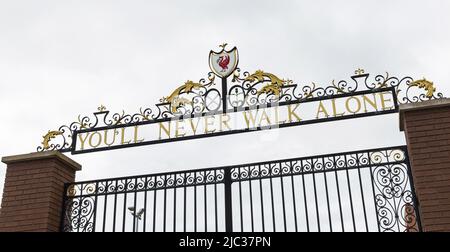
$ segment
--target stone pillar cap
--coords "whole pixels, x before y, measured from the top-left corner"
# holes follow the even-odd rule
[[[2,157],[1,161],[6,164],[10,164],[22,162],[23,162],[46,159],[51,159],[53,158],[58,160],[62,162],[72,168],[76,171],[80,171],[82,167],[81,165],[72,159],[63,154],[58,151],[45,151],[43,152],[35,152],[27,154],[24,154],[9,156]]]
[[[408,111],[423,110],[435,108],[444,107],[450,106],[450,98],[440,98],[442,99],[437,99],[429,100],[421,102],[402,104],[400,104],[399,109],[399,123],[400,131],[404,131],[404,113]]]

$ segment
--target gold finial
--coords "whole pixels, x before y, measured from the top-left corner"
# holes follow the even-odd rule
[[[361,75],[365,73],[364,69],[358,68],[359,69],[355,70],[355,74],[357,75]]]
[[[227,45],[227,43],[224,43],[218,46],[222,48],[223,48],[224,50]]]
[[[102,112],[106,110],[106,107],[103,105],[101,105],[97,108],[99,112]]]

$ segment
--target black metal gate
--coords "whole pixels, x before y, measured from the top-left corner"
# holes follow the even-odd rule
[[[71,232],[116,231],[182,231],[259,231],[268,232],[289,231],[421,231],[420,219],[417,213],[417,205],[406,146],[393,147],[332,154],[223,167],[90,181],[66,184],[62,220],[62,231]]]

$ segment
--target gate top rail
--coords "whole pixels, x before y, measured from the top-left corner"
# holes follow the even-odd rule
[[[194,169],[175,172],[151,174],[85,181],[65,184],[65,197],[73,198],[78,197],[84,197],[96,195],[122,193],[180,187],[185,187],[198,185],[222,183],[224,179],[224,170],[230,170],[231,176],[231,181],[238,181],[290,175],[329,171],[399,163],[404,162],[406,158],[407,147],[403,145],[385,148],[379,148],[329,154],[269,161],[258,162],[236,165],[232,165],[210,168]]]

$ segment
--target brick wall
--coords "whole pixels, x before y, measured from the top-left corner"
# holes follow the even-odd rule
[[[64,183],[75,181],[75,171],[81,169],[81,166],[58,152],[45,152],[43,153],[36,153],[7,157],[1,160],[8,165],[6,173],[0,218],[0,231],[59,231],[61,215],[63,190]]]
[[[428,101],[423,103],[409,104],[400,108],[400,127],[405,133],[412,169],[415,188],[419,203],[419,211],[424,231],[450,231],[450,102],[450,98],[438,101]]]

